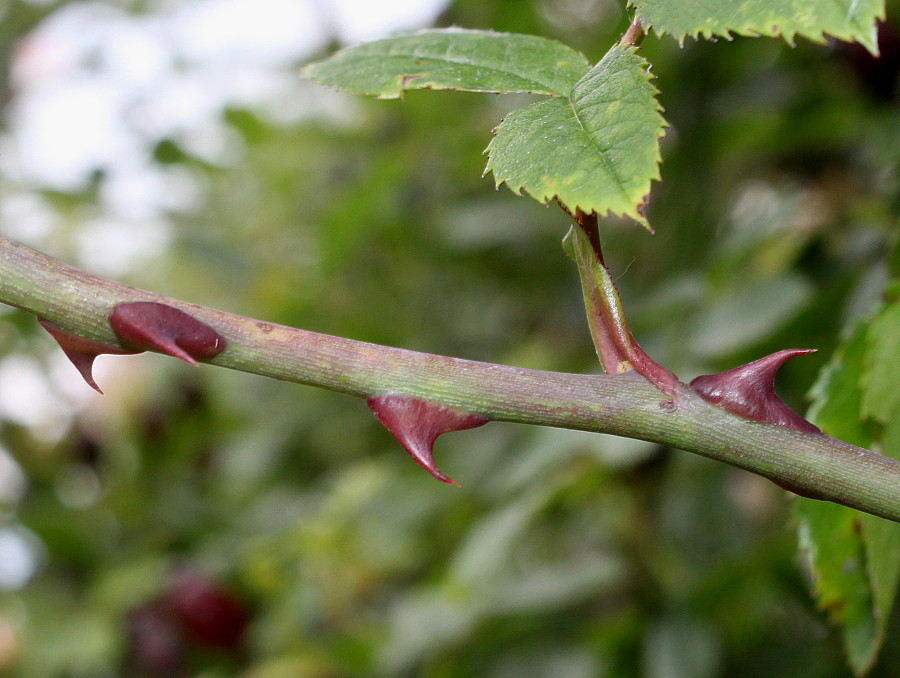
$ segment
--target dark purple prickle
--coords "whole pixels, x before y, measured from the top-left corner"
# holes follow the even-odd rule
[[[65,332],[49,321],[42,318],[37,318],[38,323],[55,339],[65,354],[77,369],[88,385],[95,389],[99,393],[103,394],[92,375],[92,368],[95,358],[102,354],[133,354],[137,351],[94,341],[80,336]]]
[[[177,308],[156,302],[127,302],[117,304],[109,317],[110,325],[117,335],[125,344],[144,350],[157,351],[183,360],[195,366],[199,360],[211,358],[225,349],[227,343],[216,331],[204,323]]]
[[[475,413],[431,402],[415,397],[396,395],[382,395],[368,397],[366,403],[378,419],[394,436],[413,458],[418,463],[437,479],[450,484],[457,485],[454,481],[442,473],[436,466],[433,456],[433,446],[436,439],[442,433],[473,428],[488,423],[488,419]]]
[[[814,349],[786,349],[749,363],[717,374],[700,376],[690,382],[691,388],[707,401],[750,419],[807,432],[820,433],[819,429],[795,413],[781,401],[775,390],[774,381],[777,371],[785,361],[794,356],[814,352]]]

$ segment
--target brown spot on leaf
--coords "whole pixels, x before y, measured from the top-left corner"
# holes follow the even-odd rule
[[[649,205],[650,196],[649,192],[642,197],[641,202],[636,206],[636,210],[640,216],[646,219],[647,217],[647,209]]]
[[[401,77],[401,88],[406,89],[409,83],[414,80],[418,78],[422,77],[423,73],[418,73],[414,74],[407,74]]]

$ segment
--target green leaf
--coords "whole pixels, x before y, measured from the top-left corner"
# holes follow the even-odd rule
[[[728,37],[732,34],[752,36],[784,37],[786,41],[793,42],[797,34],[816,42],[825,42],[826,34],[845,41],[858,41],[874,54],[878,53],[875,22],[885,16],[884,0],[787,0],[776,2],[772,0],[719,0],[714,4],[692,0],[681,2],[672,2],[668,0],[630,0],[629,5],[635,9],[645,28],[652,28],[661,34],[670,34],[681,42],[685,37],[712,36]]]
[[[869,328],[866,361],[867,386],[862,401],[862,414],[876,421],[882,426],[880,440],[882,454],[900,459],[900,389],[896,388],[900,380],[900,352],[897,347],[900,336],[900,302],[894,302],[884,308]],[[863,536],[869,557],[869,571],[874,593],[874,607],[883,624],[887,622],[900,582],[900,525],[865,515]]]
[[[869,331],[869,343],[866,368],[868,376],[867,387],[862,404],[863,415],[887,424],[900,414],[900,353],[897,346],[900,339],[900,303],[895,303],[885,308],[873,322]]]
[[[900,577],[900,525],[833,504],[798,498],[795,504],[795,513],[802,549],[807,556],[819,605],[842,630],[849,663],[857,675],[863,675],[873,666],[881,646]],[[891,383],[896,384],[900,378],[900,357],[896,350],[900,313],[900,303],[883,307],[871,324],[861,323],[813,388],[815,400],[810,412],[810,419],[827,433],[865,447],[877,449],[890,456],[900,458],[900,413]]]
[[[508,115],[495,131],[495,137],[488,146],[489,159],[486,170],[493,172],[497,185],[504,183],[517,194],[523,190],[542,203],[556,198],[572,212],[579,207],[583,212],[611,213],[630,217],[648,227],[643,210],[652,180],[659,180],[659,142],[665,126],[650,78],[647,62],[636,54],[633,47],[616,45],[574,86],[570,98],[545,100],[521,108]]]
[[[823,370],[812,390],[813,401],[807,416],[828,434],[842,439],[858,446],[867,447],[875,435],[872,427],[863,422],[860,415],[863,395],[862,378],[865,368],[865,359],[867,327],[865,323],[859,323],[851,336],[841,347],[832,360]]]
[[[340,51],[325,60],[308,65],[302,69],[302,75],[322,84],[353,93],[371,95],[385,99],[398,98],[408,89],[431,89],[502,93],[531,93],[567,97],[576,83],[589,70],[589,64],[582,54],[558,42],[534,36],[452,28],[423,31],[415,34],[374,41]]]
[[[637,55],[634,47],[616,45],[591,69],[582,55],[559,43],[533,36],[453,29],[430,31],[368,43],[342,51],[321,62],[311,64],[302,69],[305,76],[343,90],[395,99],[408,89],[424,88],[505,93],[538,93],[554,97],[518,109],[504,119],[488,147],[489,158],[486,170],[494,173],[497,184],[505,183],[518,195],[523,190],[541,202],[557,198],[567,209],[628,216],[649,227],[643,212],[652,180],[659,180],[659,142],[665,126],[645,60]]]

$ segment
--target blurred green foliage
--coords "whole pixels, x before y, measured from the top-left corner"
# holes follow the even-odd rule
[[[797,499],[794,514],[803,547],[808,554],[809,565],[820,606],[842,627],[849,663],[857,673],[865,673],[876,660],[894,602],[900,577],[900,528],[897,524],[826,502]],[[900,418],[895,417],[898,411],[897,383],[900,378],[900,353],[897,349],[900,335],[900,289],[895,285],[886,295],[892,299],[869,318],[861,320],[820,377],[814,389],[815,399],[810,414],[813,421],[825,431],[842,439],[900,459]]]
[[[242,605],[248,621],[240,649],[207,647],[193,639],[173,641],[187,675],[304,678],[339,676],[701,678],[828,678],[848,675],[838,630],[817,609],[788,522],[791,499],[764,479],[682,452],[610,437],[495,423],[439,441],[438,463],[463,489],[435,482],[413,463],[358,399],[206,367],[194,368],[157,356],[100,359],[122,365],[68,420],[62,436],[14,420],[0,421],[0,443],[28,477],[26,490],[0,506],[1,524],[30,542],[39,564],[30,582],[0,594],[0,673],[27,678],[139,675],[129,643],[137,614],[158,609],[179,572],[202,572]],[[480,178],[490,131],[517,102],[488,95],[411,91],[398,103],[338,96],[298,80],[297,93],[313,113],[289,124],[263,110],[234,107],[220,113],[238,141],[238,156],[220,164],[194,156],[181,138],[158,139],[148,156],[155,162],[185,169],[203,185],[203,202],[170,215],[175,237],[165,253],[127,275],[127,282],[191,301],[317,331],[444,354],[551,370],[597,371],[574,267],[561,253],[566,217]],[[895,80],[900,62],[896,26],[887,26],[883,59],[876,64],[854,47],[746,39],[716,44],[647,39],[641,53],[652,63],[670,127],[649,213],[656,237],[624,221],[604,223],[605,251],[644,349],[685,379],[735,365],[787,346],[818,347],[820,353],[785,366],[778,385],[785,399],[803,412],[805,394],[847,329],[876,303],[896,266],[900,113]],[[561,40],[597,61],[628,24],[619,4],[598,0],[456,0],[439,24],[538,34]],[[0,350],[6,359],[40,361],[52,391],[58,350],[29,317],[9,309],[0,315]],[[78,230],[78,215],[96,208],[96,191],[67,195],[41,193]],[[8,2],[4,34],[20,35],[53,6]],[[900,676],[897,613],[873,676]],[[142,628],[166,629],[152,613]],[[315,113],[320,100],[343,113]]]

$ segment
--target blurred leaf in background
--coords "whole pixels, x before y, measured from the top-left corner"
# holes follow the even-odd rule
[[[856,673],[866,673],[876,660],[885,637],[900,578],[900,528],[897,524],[826,503],[802,499],[795,505],[795,514],[819,603],[843,629],[849,662]],[[900,286],[893,284],[893,302],[880,308],[869,324],[861,321],[817,383],[812,417],[825,432],[881,452],[900,459],[900,420],[896,416],[899,400],[896,386],[900,377],[900,353],[897,349],[900,335],[900,304],[897,300]]]
[[[831,678],[848,675],[841,629],[818,610],[788,525],[791,505],[782,491],[760,478],[677,450],[605,436],[496,423],[440,440],[438,463],[463,489],[437,484],[418,468],[357,399],[204,366],[194,369],[156,355],[100,358],[96,376],[106,396],[89,390],[30,316],[3,308],[0,330],[0,673],[32,678],[132,675],[149,633],[160,664],[144,673],[260,678],[387,675]],[[431,352],[552,370],[598,372],[574,268],[561,252],[565,215],[493,187],[481,156],[499,119],[533,97],[409,91],[403,101],[378,102],[335,93],[298,79],[300,64],[342,46],[430,23],[537,35],[561,41],[597,62],[628,26],[622,3],[609,0],[461,0],[424,6],[390,26],[361,20],[342,3],[141,2],[39,3],[10,0],[1,10],[4,51],[0,226],[5,234],[94,272],[183,299],[308,329]],[[647,38],[640,54],[652,64],[669,128],[663,144],[662,183],[655,184],[648,212],[656,237],[615,220],[602,225],[606,254],[643,347],[685,379],[734,366],[786,346],[817,347],[821,352],[786,366],[778,388],[796,409],[851,327],[884,297],[899,210],[896,3],[891,3],[879,62],[850,46],[742,38],[716,44]],[[165,602],[188,574],[199,578],[213,608],[237,610],[232,647],[204,644]],[[873,394],[840,422],[887,445],[886,398]],[[879,608],[881,651],[871,677],[900,675],[897,614]],[[863,358],[844,347],[835,375]]]

